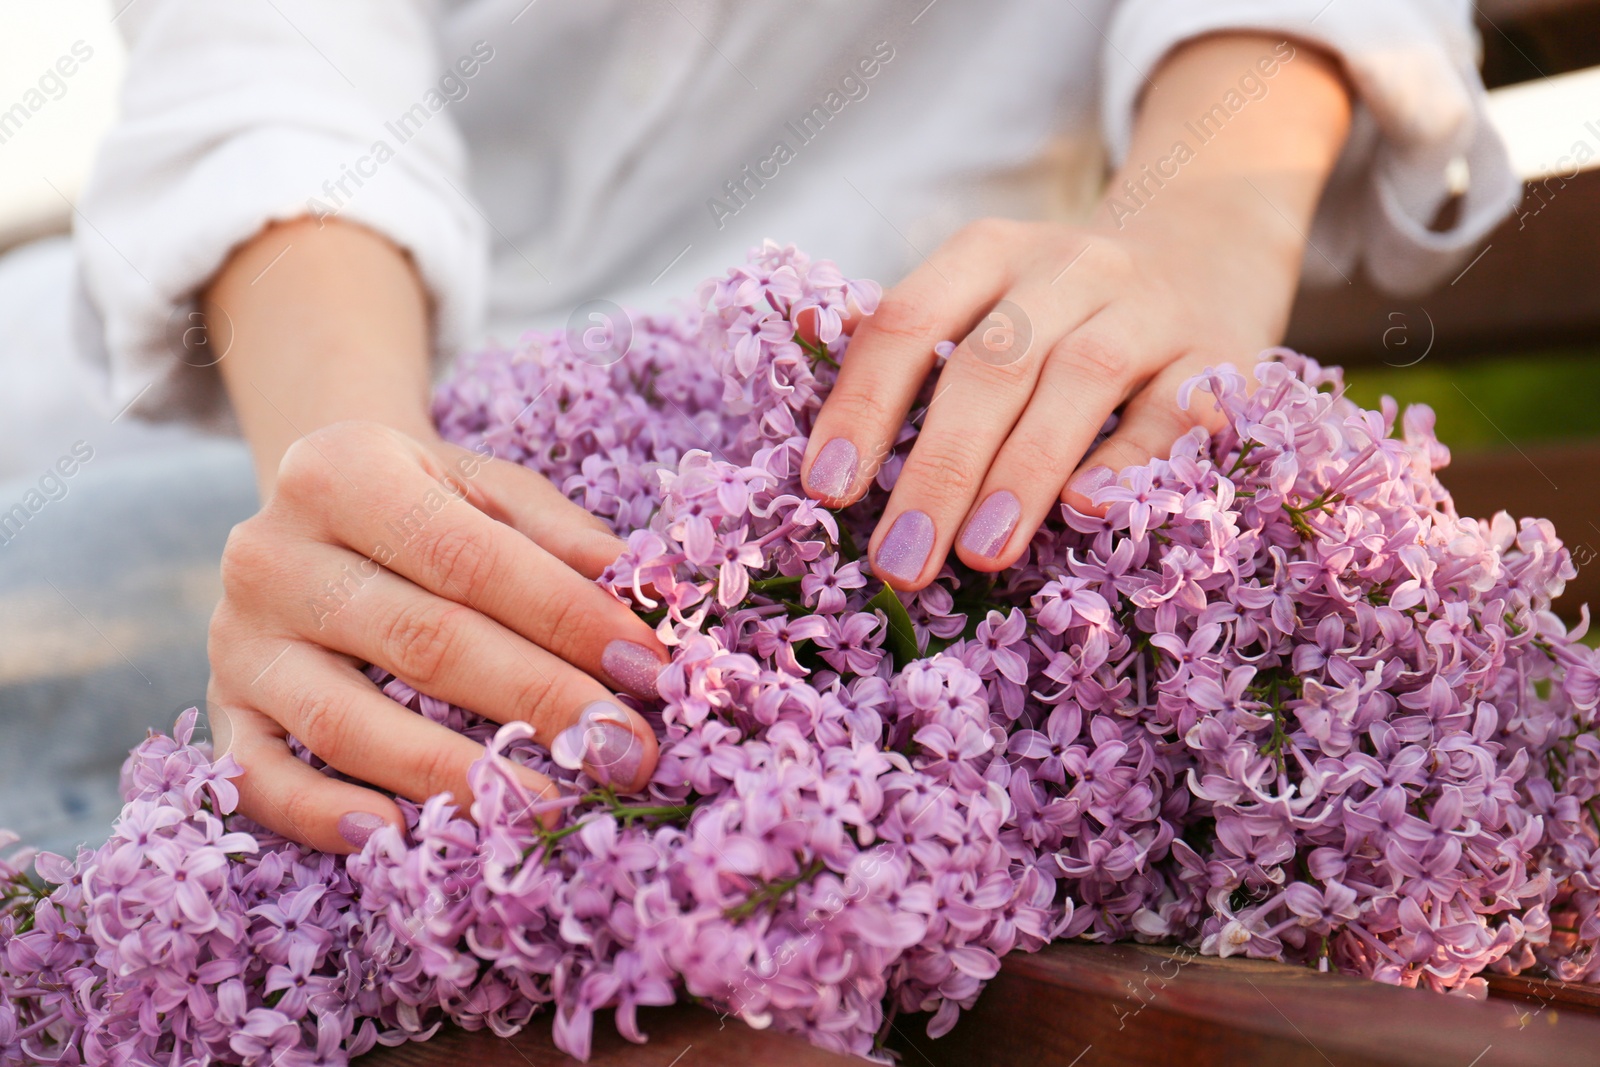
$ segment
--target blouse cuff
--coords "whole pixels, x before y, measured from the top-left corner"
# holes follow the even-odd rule
[[[1309,235],[1304,274],[1313,283],[1348,281],[1359,264],[1378,287],[1395,292],[1421,291],[1444,279],[1519,200],[1522,193],[1501,140],[1488,121],[1468,3],[1433,0],[1183,0],[1130,0],[1120,5],[1106,35],[1102,126],[1114,164],[1126,157],[1140,95],[1166,56],[1181,43],[1208,33],[1232,31],[1283,35],[1287,41],[1317,45],[1340,59],[1357,96],[1350,136],[1328,182]],[[1459,191],[1463,195],[1450,227],[1431,229],[1445,203]],[[1257,79],[1270,87],[1270,78],[1252,70]],[[1463,163],[1467,187],[1459,188]]]

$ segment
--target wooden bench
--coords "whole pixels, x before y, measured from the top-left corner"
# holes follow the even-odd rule
[[[908,1067],[1135,1067],[1163,1065],[1305,1067],[1552,1067],[1600,1061],[1600,991],[1541,979],[1496,978],[1488,1002],[1404,989],[1272,962],[1199,957],[1186,951],[1129,944],[1102,946],[1063,942],[1034,955],[1015,955],[952,1032],[939,1040],[927,1039],[922,1018],[900,1018],[891,1030],[890,1044]],[[635,1047],[617,1036],[605,1012],[597,1023],[592,1064],[601,1067],[738,1067],[761,1062],[787,1067],[841,1067],[859,1061],[818,1051],[797,1038],[756,1031],[696,1006],[641,1011],[650,1044]],[[422,1067],[469,1062],[482,1067],[551,1067],[576,1063],[555,1050],[542,1019],[513,1039],[447,1029],[428,1043],[373,1052],[359,1061],[362,1067]]]

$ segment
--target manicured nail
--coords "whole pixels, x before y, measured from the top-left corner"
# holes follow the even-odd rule
[[[1014,494],[1006,490],[998,490],[987,497],[970,519],[961,537],[961,544],[967,551],[986,558],[996,557],[1006,543],[1020,518],[1021,510],[1020,502]]]
[[[370,812],[352,811],[344,814],[338,820],[337,827],[339,834],[353,847],[358,850],[362,850],[372,834],[386,825],[386,820]]]
[[[606,701],[596,701],[585,707],[576,722],[558,735],[550,746],[552,758],[558,765],[571,770],[582,768],[599,783],[631,785],[636,779],[644,756],[644,745],[628,726],[629,717],[621,707]]]
[[[927,562],[934,538],[934,524],[928,515],[918,510],[908,510],[898,517],[880,545],[874,560],[875,570],[906,582],[915,581]]]
[[[819,452],[808,473],[806,484],[809,491],[819,496],[835,499],[843,498],[848,492],[856,476],[859,458],[858,450],[848,439],[834,438],[826,443]]]
[[[1115,474],[1110,468],[1102,465],[1097,465],[1082,472],[1073,479],[1069,487],[1074,491],[1092,499],[1095,492],[1109,484],[1115,480]]]
[[[632,730],[623,725],[607,722],[599,725],[591,747],[591,753],[586,765],[592,778],[604,784],[631,786],[638,776],[644,753],[644,746]]]
[[[664,665],[658,656],[648,648],[640,644],[622,639],[614,639],[608,643],[602,653],[601,666],[614,682],[634,695],[653,700],[658,696],[656,683],[657,675]]]

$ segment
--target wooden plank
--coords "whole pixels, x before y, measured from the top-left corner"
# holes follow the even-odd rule
[[[1475,5],[1475,18],[1483,47],[1482,73],[1486,84],[1494,87],[1600,64],[1600,3],[1595,0],[1479,0]]]
[[[823,1052],[798,1037],[754,1030],[735,1017],[725,1018],[691,1004],[639,1010],[640,1026],[649,1035],[649,1044],[635,1045],[618,1036],[608,1012],[598,1014],[589,1067],[746,1067],[755,1063],[775,1067],[859,1067],[860,1059]],[[500,1038],[487,1031],[470,1032],[451,1027],[443,1030],[428,1041],[373,1051],[355,1061],[362,1067],[447,1067],[468,1063],[478,1067],[578,1067],[579,1062],[556,1049],[551,1040],[548,1014],[512,1038]]]
[[[1350,285],[1300,290],[1292,310],[1286,343],[1326,364],[1352,365],[1382,363],[1400,367],[1479,354],[1512,352],[1577,343],[1594,344],[1600,330],[1600,172],[1584,172],[1568,182],[1556,177],[1529,189],[1518,212],[1492,231],[1477,261],[1463,264],[1465,271],[1422,296],[1400,297],[1379,292],[1361,276]],[[1590,134],[1591,147],[1600,146]]]
[[[901,1018],[893,1025],[890,1044],[906,1064],[947,1067],[1132,1067],[1270,1065],[1274,1067],[1433,1067],[1538,1067],[1600,1060],[1600,989],[1539,978],[1492,976],[1489,1002],[1404,989],[1267,961],[1201,958],[1186,950],[1128,944],[1098,946],[1069,941],[1033,955],[1008,956],[999,976],[949,1035],[937,1040],[926,1038],[924,1017]],[[598,1018],[591,1064],[595,1067],[738,1066],[763,1062],[786,1067],[843,1067],[860,1061],[815,1049],[798,1038],[759,1031],[692,1005],[639,1012],[651,1042],[637,1047],[618,1037],[605,1012]],[[448,1028],[427,1042],[372,1052],[358,1061],[361,1067],[433,1067],[470,1062],[482,1067],[565,1067],[577,1062],[553,1048],[546,1016],[512,1039]]]
[[[901,1019],[893,1039],[909,1065],[987,1067],[1025,1063],[1039,1067],[1203,1067],[1260,1064],[1275,1067],[1436,1067],[1532,1067],[1595,1062],[1600,1045],[1600,1019],[1548,1006],[1537,1013],[1507,999],[1478,1002],[1263,961],[1203,958],[1181,951],[1130,944],[1102,946],[1062,942],[1038,954],[1009,956],[999,975],[949,1035],[935,1042],[920,1035],[920,1023]]]
[[[1461,514],[1484,518],[1503,508],[1514,517],[1537,516],[1550,519],[1571,553],[1578,572],[1555,607],[1564,618],[1574,619],[1583,603],[1600,606],[1600,440],[1562,444],[1517,446],[1509,443],[1503,451],[1457,454],[1440,474]]]
[[[1600,1017],[1600,986],[1568,983],[1545,977],[1488,975],[1491,996],[1532,1005],[1531,1009],[1536,1015],[1546,1010],[1567,1010]]]

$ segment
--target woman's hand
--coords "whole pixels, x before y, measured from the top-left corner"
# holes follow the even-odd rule
[[[360,672],[361,663],[377,664],[420,691],[502,721],[526,720],[546,747],[570,729],[561,749],[579,752],[589,775],[627,791],[643,786],[655,766],[658,745],[648,724],[612,697],[612,687],[650,698],[665,652],[648,625],[589,579],[617,557],[623,543],[533,471],[434,440],[424,443],[376,423],[343,422],[317,430],[287,449],[264,508],[232,531],[223,556],[224,596],[210,624],[211,708],[218,746],[240,762],[240,810],[269,828],[326,851],[350,851],[384,823],[399,823],[398,809],[384,793],[327,777],[298,760],[286,745],[290,733],[338,771],[414,800],[449,791],[463,807],[472,800],[465,775],[482,746],[389,700]],[[536,792],[554,793],[548,780],[528,770],[524,778]]]
[[[617,557],[623,543],[538,474],[518,465],[442,443],[428,418],[430,309],[416,269],[402,250],[372,231],[340,221],[303,219],[269,227],[235,251],[204,295],[206,321],[228,329],[217,367],[254,456],[264,508],[232,532],[223,557],[224,596],[211,622],[209,706],[217,750],[238,760],[241,811],[275,831],[328,852],[358,849],[378,826],[401,821],[396,804],[381,792],[325,776],[293,756],[285,739],[291,734],[339,772],[416,801],[447,791],[464,811],[473,799],[465,773],[484,748],[384,697],[359,668],[373,662],[419,690],[501,721],[524,720],[559,761],[625,791],[639,788],[654,770],[658,745],[648,724],[613,698],[612,688],[650,697],[666,654],[649,626],[589,579]],[[554,793],[548,779],[519,767],[536,796]]]
[[[952,546],[966,565],[991,572],[1013,564],[1058,499],[1092,511],[1089,495],[1126,467],[1162,454],[1195,423],[1214,427],[1215,411],[1177,408],[1178,385],[1209,364],[1248,364],[1281,336],[1296,284],[1305,231],[1348,124],[1348,98],[1333,63],[1310,50],[1263,38],[1217,37],[1194,42],[1167,61],[1144,104],[1130,157],[1094,221],[1083,227],[986,219],[963,230],[884,297],[877,312],[856,328],[835,387],[818,417],[803,468],[809,494],[832,505],[848,504],[863,495],[890,449],[944,339],[963,339],[949,358],[868,551],[875,572],[900,590],[920,589],[934,579]],[[1265,87],[1212,139],[1172,163],[1181,129],[1237,83],[1243,71]],[[1110,414],[1123,409],[1116,431],[1090,455],[1085,455]],[[1148,167],[1159,159],[1167,179],[1149,179]],[[1273,75],[1263,81],[1263,57],[1271,57]]]

